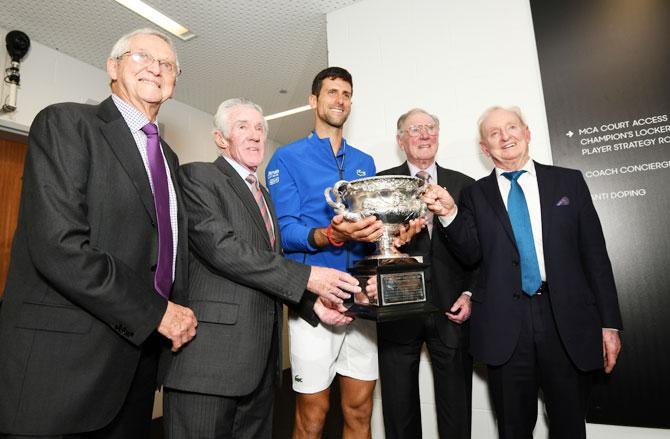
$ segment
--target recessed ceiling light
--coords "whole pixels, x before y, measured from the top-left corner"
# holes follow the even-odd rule
[[[159,11],[145,3],[139,0],[114,0],[118,3],[122,5],[148,20],[159,26],[184,41],[187,41],[196,36],[191,32],[185,27],[178,23]]]

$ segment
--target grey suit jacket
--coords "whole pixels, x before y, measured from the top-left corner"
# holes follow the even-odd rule
[[[258,206],[246,183],[223,157],[212,163],[193,163],[181,166],[179,174],[189,218],[190,264],[190,285],[183,299],[186,304],[194,310],[198,319],[198,335],[176,354],[167,354],[163,360],[170,363],[164,385],[170,388],[199,393],[226,396],[237,396],[249,394],[258,386],[268,361],[274,331],[275,341],[281,350],[282,301],[297,304],[303,296],[310,271],[309,267],[283,257],[279,247],[279,235],[272,247]],[[264,197],[274,221],[276,217],[270,198],[263,187]],[[274,222],[274,231],[279,234],[279,226]]]
[[[0,320],[0,431],[17,434],[50,435],[98,429],[110,422],[123,403],[138,363],[141,345],[159,324],[168,303],[153,290],[153,274],[157,253],[157,233],[154,204],[148,177],[131,133],[110,97],[98,106],[69,103],[53,105],[40,112],[32,124],[25,166],[18,226],[14,239],[8,278]],[[186,284],[186,221],[181,221],[174,292]],[[176,188],[177,157],[166,144],[161,143]],[[178,209],[182,220],[181,195],[177,189]]]

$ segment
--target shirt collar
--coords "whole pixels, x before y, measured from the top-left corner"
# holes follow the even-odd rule
[[[130,104],[115,94],[112,94],[112,99],[131,131],[139,131],[144,126],[150,122],[146,115]],[[154,122],[158,127],[158,122]]]
[[[527,162],[520,170],[524,170],[530,175],[534,177],[536,176],[536,172],[533,159],[529,159]],[[510,172],[497,167],[495,169],[497,178],[500,178],[504,172]],[[501,177],[504,178],[506,177]]]
[[[332,151],[329,137],[323,138],[319,137],[315,130],[312,130],[307,137],[313,143],[322,145],[328,148],[329,152]],[[341,156],[345,154],[346,150],[347,142],[345,138],[342,139],[342,144],[338,150],[337,157]]]
[[[226,155],[222,154],[221,156],[228,162],[248,185],[250,184],[246,179],[249,174],[253,174],[258,182],[258,177],[256,172],[252,172],[248,169],[236,161]]]
[[[411,163],[408,160],[407,162],[409,170],[411,176],[416,176],[417,173],[421,171],[425,171],[429,173],[431,177],[431,183],[436,184],[437,182],[437,166],[434,160],[431,165],[425,169],[421,169]]]

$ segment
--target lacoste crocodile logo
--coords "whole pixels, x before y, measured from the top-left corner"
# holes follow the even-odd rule
[[[302,377],[301,377],[297,375],[294,378],[295,381],[301,383],[302,381]]]

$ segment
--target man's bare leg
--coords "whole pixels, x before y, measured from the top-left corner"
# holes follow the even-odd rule
[[[372,395],[377,381],[364,381],[340,375],[341,403],[344,420],[344,426],[342,436],[343,439],[367,439],[371,438],[371,418],[373,403]]]
[[[313,394],[296,393],[296,402],[295,421],[292,439],[316,439],[321,438],[324,425],[329,406],[330,388],[324,390]]]

